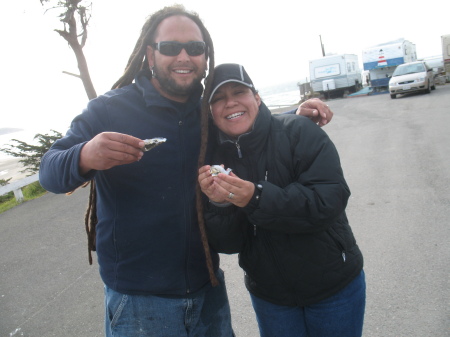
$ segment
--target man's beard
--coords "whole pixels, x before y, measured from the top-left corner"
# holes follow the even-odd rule
[[[182,85],[178,84],[174,79],[168,76],[155,65],[153,69],[154,75],[153,75],[158,81],[161,89],[167,93],[172,96],[183,96],[181,97],[189,96],[195,92],[195,91],[201,83],[203,76],[199,75],[195,78],[194,78],[190,84]]]

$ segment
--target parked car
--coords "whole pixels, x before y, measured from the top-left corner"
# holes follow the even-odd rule
[[[422,92],[429,93],[435,89],[434,74],[433,70],[423,61],[418,61],[414,62],[406,63],[398,65],[389,81],[389,90],[391,98],[395,99],[397,94],[402,94],[421,91]]]

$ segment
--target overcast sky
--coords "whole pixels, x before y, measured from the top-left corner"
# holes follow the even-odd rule
[[[216,64],[227,62],[236,62],[244,65],[258,88],[293,80],[297,81],[309,78],[308,61],[321,57],[320,34],[327,53],[342,54],[357,54],[362,68],[362,50],[377,44],[404,38],[416,44],[418,58],[442,54],[440,35],[450,34],[448,20],[442,17],[441,13],[450,13],[450,1],[431,1],[413,4],[409,1],[391,1],[387,2],[350,0],[346,1],[303,1],[279,0],[270,2],[234,0],[222,1],[185,0],[180,2],[188,9],[198,12],[212,36],[215,47]],[[3,65],[1,87],[3,101],[1,127],[42,124],[44,120],[50,123],[67,123],[80,112],[87,100],[81,83],[78,79],[62,74],[63,70],[77,73],[76,60],[64,40],[52,29],[63,28],[56,17],[56,12],[44,12],[39,0],[2,1],[1,37],[3,46],[0,60]],[[105,92],[121,75],[146,17],[171,2],[156,0],[94,0],[87,44],[85,51],[93,80],[98,94]]]

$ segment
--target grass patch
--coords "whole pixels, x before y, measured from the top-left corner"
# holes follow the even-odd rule
[[[33,183],[22,188],[22,192],[24,197],[23,201],[31,200],[39,197],[43,195],[47,192],[40,184],[38,181]],[[20,204],[16,200],[12,191],[0,197],[0,214]]]

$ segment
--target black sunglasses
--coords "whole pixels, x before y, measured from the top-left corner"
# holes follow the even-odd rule
[[[168,56],[175,56],[179,55],[182,49],[185,49],[189,56],[198,56],[204,54],[206,49],[206,45],[204,41],[193,41],[185,43],[182,43],[174,41],[160,41],[162,42],[153,43],[152,47],[157,50],[162,54]]]

